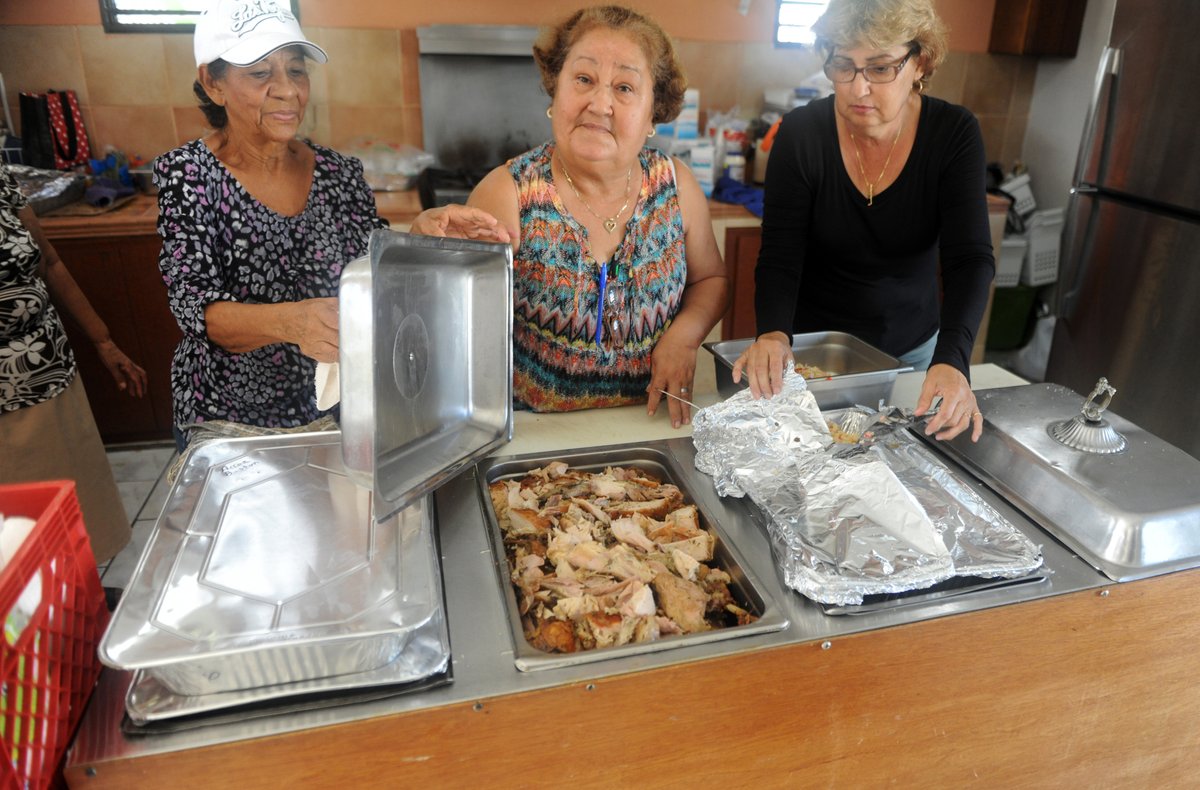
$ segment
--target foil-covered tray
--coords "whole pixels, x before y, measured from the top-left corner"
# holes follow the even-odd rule
[[[913,369],[893,357],[848,333],[829,331],[794,334],[792,345],[795,363],[817,367],[829,374],[827,378],[808,379],[808,387],[822,409],[844,408],[860,404],[872,406],[889,399],[898,374]],[[732,379],[732,368],[737,359],[753,342],[753,338],[706,343],[702,346],[713,355],[718,391],[725,398],[747,387],[745,377],[736,385]]]
[[[339,287],[341,414],[344,464],[350,478],[376,493],[377,518],[383,518],[432,490],[512,438],[512,250],[508,245],[411,235],[382,229],[372,232],[368,254],[346,265]]]
[[[263,436],[217,441],[194,448],[187,457],[101,643],[98,654],[105,664],[123,670],[140,670],[176,695],[207,695],[372,671],[393,663],[419,628],[441,615],[437,562],[428,549],[433,503],[426,497],[379,523],[374,517],[371,491],[356,485],[342,467],[340,434],[329,432]]]
[[[822,605],[857,606],[870,597],[928,588],[954,577],[1013,578],[1026,575],[1042,565],[1039,548],[927,450],[906,430],[863,433],[857,445],[835,445],[826,421],[839,427],[838,434],[861,434],[870,410],[860,409],[818,411],[813,396],[798,375],[786,372],[783,392],[770,399],[753,399],[745,392],[700,411],[693,422],[697,469],[711,475],[718,494],[747,498],[769,536],[786,585]]]
[[[486,459],[476,469],[482,508],[488,525],[498,580],[506,607],[514,649],[514,663],[520,671],[542,670],[659,651],[779,630],[787,627],[788,620],[780,608],[754,577],[749,568],[693,493],[696,485],[708,485],[695,471],[681,466],[662,441],[577,450],[564,453],[525,455]],[[686,502],[697,506],[701,525],[716,537],[712,565],[728,573],[732,579],[730,589],[737,604],[758,618],[751,623],[693,633],[661,637],[657,640],[596,648],[570,653],[551,653],[536,648],[526,640],[504,544],[504,539],[491,502],[488,486],[498,480],[524,478],[529,471],[559,460],[573,468],[597,473],[611,466],[635,467],[679,488]]]

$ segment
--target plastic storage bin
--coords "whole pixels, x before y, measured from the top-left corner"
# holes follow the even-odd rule
[[[101,670],[96,647],[110,617],[72,481],[0,485],[0,514],[36,518],[36,525],[0,575],[0,614],[4,627],[0,653],[0,788],[48,787],[54,780],[61,760]]]
[[[1007,288],[1016,286],[1019,282],[1027,247],[1027,240],[1021,236],[1008,236],[1003,238],[999,252],[996,258],[996,266],[994,283],[997,288]]]
[[[1051,209],[1034,213],[1027,223],[1027,232],[1028,248],[1021,271],[1020,282],[1025,285],[1040,286],[1055,282],[1058,278],[1059,254],[1063,221],[1063,209]]]
[[[1036,209],[1036,203],[1032,192],[1028,173],[1024,173],[1010,178],[999,185],[1000,189],[1012,196],[1014,200],[1014,208],[1019,215],[1026,217]]]
[[[985,344],[986,350],[1001,351],[1013,350],[1023,346],[1028,340],[1032,330],[1033,310],[1037,291],[1034,287],[1018,285],[1010,288],[996,288],[994,295]]]

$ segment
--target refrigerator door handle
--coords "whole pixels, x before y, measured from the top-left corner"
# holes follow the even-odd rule
[[[1085,172],[1095,146],[1099,118],[1101,110],[1101,102],[1106,82],[1120,73],[1121,49],[1107,46],[1102,53],[1097,72],[1086,118],[1074,176],[1071,182],[1075,185],[1083,184]],[[1105,108],[1107,116],[1115,97],[1114,91],[1109,91],[1109,107]]]
[[[1080,249],[1077,227],[1080,221],[1090,221],[1079,216],[1081,208],[1079,196],[1095,193],[1097,189],[1083,180],[1095,147],[1105,85],[1119,75],[1121,60],[1121,49],[1107,46],[1103,51],[1098,67],[1084,127],[1063,228],[1061,258],[1064,263],[1052,313],[1060,317],[1068,314],[1082,284],[1087,266],[1086,250]],[[1104,109],[1106,120],[1116,96],[1115,88],[1109,91],[1107,105]],[[1098,167],[1097,176],[1103,169],[1103,160]]]

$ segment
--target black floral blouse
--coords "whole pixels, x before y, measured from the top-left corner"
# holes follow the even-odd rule
[[[324,414],[317,408],[314,383],[315,363],[292,344],[274,344],[244,353],[229,353],[208,339],[204,311],[213,302],[275,303],[336,296],[343,265],[366,252],[369,233],[387,222],[378,217],[372,193],[363,176],[362,162],[309,142],[317,161],[307,204],[298,216],[282,216],[253,199],[200,139],[157,157],[154,179],[159,188],[159,232],[164,241],[159,261],[172,310],[184,334],[173,359],[171,378],[175,424],[180,427],[215,419],[266,427],[293,427],[306,424]]]
[[[75,372],[75,363],[64,328],[50,299],[46,284],[38,273],[41,251],[17,215],[28,203],[7,168],[0,162],[0,412],[9,412],[46,401],[62,392],[72,382]]]

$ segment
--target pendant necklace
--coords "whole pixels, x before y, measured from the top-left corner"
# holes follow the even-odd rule
[[[882,169],[879,175],[874,182],[869,181],[866,177],[862,159],[856,139],[852,132],[848,132],[852,142],[861,176],[867,187],[868,206],[873,205],[874,188],[883,178],[889,165],[900,135],[903,129],[902,124],[901,127],[897,132]]]
[[[593,216],[601,220],[606,231],[613,233],[617,226],[617,220],[629,206],[632,166],[627,173],[624,197],[625,201],[618,211],[611,217],[606,218],[597,213],[582,196],[572,179],[564,164],[560,160],[560,166],[567,182],[576,196]]]

